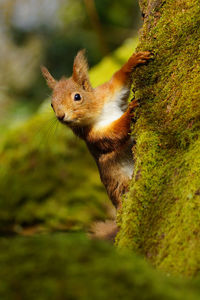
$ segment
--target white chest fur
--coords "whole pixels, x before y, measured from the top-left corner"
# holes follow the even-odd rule
[[[121,169],[126,176],[130,179],[132,178],[132,177],[134,166],[133,160],[123,160],[125,161],[121,162]]]
[[[130,137],[129,141],[125,148],[124,147],[122,154],[121,152],[119,162],[121,171],[130,179],[132,178],[133,171],[134,167],[133,155],[132,153],[133,141],[133,137]]]
[[[126,88],[119,91],[110,99],[105,103],[101,113],[96,122],[95,127],[97,129],[101,129],[99,128],[105,127],[109,125],[114,121],[118,119],[122,116],[124,112],[122,108],[124,105],[124,98],[128,93],[129,92]]]

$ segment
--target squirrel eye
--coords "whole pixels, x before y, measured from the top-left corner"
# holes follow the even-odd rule
[[[81,95],[77,93],[74,95],[74,100],[76,101],[80,101],[81,99]]]

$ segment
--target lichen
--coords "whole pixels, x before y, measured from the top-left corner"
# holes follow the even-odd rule
[[[133,124],[132,134],[136,140],[136,144],[133,150],[135,165],[134,173],[129,192],[126,196],[123,204],[123,208],[118,217],[121,229],[118,235],[117,246],[134,249],[143,254],[151,261],[153,265],[167,272],[183,274],[188,276],[196,274],[200,268],[200,204],[200,138],[199,134],[200,124],[200,50],[200,8],[198,0],[163,0],[161,4],[150,16],[146,14],[138,50],[150,50],[153,54],[153,60],[147,65],[139,68],[133,72],[133,85],[135,93],[135,97],[141,99],[141,107],[137,109],[137,122]]]

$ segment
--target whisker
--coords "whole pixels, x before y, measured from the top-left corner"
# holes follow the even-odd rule
[[[59,122],[57,119],[55,120],[58,121],[53,124],[56,125],[52,128],[52,132],[51,137],[54,137],[56,134],[56,132],[60,123]]]
[[[53,117],[51,116],[49,120],[48,119],[45,125],[41,124],[37,131],[36,136],[37,139],[39,136],[40,141],[39,142],[39,146],[45,145],[48,144],[50,138],[52,134],[52,130],[58,123],[58,121],[56,117],[54,115]]]
[[[45,133],[45,138],[43,140],[43,144],[47,144],[48,146],[51,137],[55,135],[55,130],[57,123],[58,125],[58,121],[55,117],[53,120],[52,119]]]

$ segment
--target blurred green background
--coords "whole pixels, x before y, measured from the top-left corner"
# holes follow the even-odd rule
[[[126,38],[135,36],[140,22],[139,8],[136,0],[125,0],[121,2],[117,0],[56,0],[52,1],[44,0],[0,0],[0,76],[1,81],[0,88],[0,125],[10,126],[10,121],[9,117],[12,113],[12,122],[27,119],[38,107],[50,93],[46,86],[39,69],[41,64],[46,65],[53,74],[58,78],[64,75],[68,76],[71,74],[73,59],[79,49],[86,48],[88,59],[90,66],[94,66],[104,57],[120,46]]]

